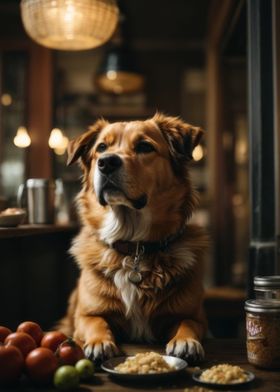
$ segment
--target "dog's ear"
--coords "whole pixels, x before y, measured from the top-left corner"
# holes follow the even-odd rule
[[[89,130],[80,136],[74,139],[69,142],[67,151],[68,155],[67,165],[70,165],[77,161],[80,158],[82,158],[83,162],[86,163],[87,154],[94,144],[100,131],[109,123],[104,120],[100,118],[96,123],[89,127]]]
[[[200,140],[204,133],[202,129],[183,122],[182,120],[176,117],[172,117],[166,116],[160,113],[156,113],[152,120],[156,122],[157,125],[163,134],[169,146],[170,153],[173,160],[176,166],[192,160],[192,153],[194,148],[199,144]]]

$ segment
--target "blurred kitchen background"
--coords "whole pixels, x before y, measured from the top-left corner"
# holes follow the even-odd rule
[[[80,51],[54,50],[38,44],[29,38],[23,29],[19,0],[1,0],[0,5],[0,209],[17,206],[17,189],[28,178],[49,178],[58,179],[63,192],[63,200],[56,224],[43,227],[0,229],[1,259],[0,265],[2,306],[0,324],[17,325],[21,319],[36,319],[47,328],[63,313],[67,296],[76,279],[76,270],[67,252],[71,239],[78,229],[73,204],[74,197],[80,188],[80,172],[77,165],[66,167],[66,150],[68,140],[80,134],[99,117],[103,116],[111,121],[145,119],[151,116],[158,110],[170,115],[179,116],[187,122],[200,126],[205,130],[205,137],[194,153],[194,160],[191,168],[193,180],[200,193],[200,206],[193,219],[208,230],[212,244],[207,256],[205,283],[207,290],[206,306],[212,332],[217,336],[242,336],[243,302],[247,294],[250,229],[249,167],[248,92],[248,3],[244,0],[124,0],[119,0],[120,17],[114,34],[105,44],[93,49]],[[117,80],[118,69],[112,66],[125,53],[126,59],[121,81]],[[274,14],[266,20],[279,35],[279,19]],[[270,6],[275,7],[275,2],[268,0]]]

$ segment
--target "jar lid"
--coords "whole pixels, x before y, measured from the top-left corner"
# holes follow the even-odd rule
[[[279,287],[280,289],[280,277],[279,275],[275,275],[273,276],[258,276],[254,277],[254,285],[258,287],[260,286],[264,287],[271,287],[275,288]]]
[[[245,303],[245,310],[248,311],[256,313],[279,313],[280,311],[280,300],[276,300],[272,299],[273,300],[260,299],[256,299],[258,300],[247,300]]]
[[[55,184],[53,180],[52,179],[42,178],[31,178],[26,181],[28,189],[29,188],[46,187],[55,187]]]

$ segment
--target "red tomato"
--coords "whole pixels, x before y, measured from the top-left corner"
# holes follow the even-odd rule
[[[17,331],[18,332],[23,332],[29,334],[34,340],[38,346],[39,346],[43,336],[43,332],[41,328],[37,323],[30,321],[25,321],[18,326]]]
[[[58,367],[58,361],[54,353],[49,349],[43,347],[39,347],[30,352],[27,356],[25,360],[25,366],[26,372],[30,379],[36,382],[45,383],[51,381],[55,372]]]
[[[47,332],[42,339],[41,343],[41,347],[44,347],[49,349],[55,352],[60,344],[64,341],[67,340],[67,336],[61,332],[57,331],[53,331],[51,332]]]
[[[75,341],[70,338],[65,341],[61,343],[56,352],[56,354],[59,360],[60,365],[74,365],[81,359],[85,358],[85,355],[83,350]]]
[[[13,346],[8,346],[0,345],[0,384],[12,383],[18,380],[22,372],[24,365],[24,360],[22,355],[20,351],[17,347]]]
[[[0,326],[0,343],[3,343],[5,339],[8,335],[12,333],[12,332],[9,328],[2,326]]]
[[[33,338],[29,335],[23,332],[16,332],[7,336],[4,342],[6,346],[11,346],[9,345],[16,346],[20,350],[24,358],[25,358],[28,353],[36,348],[36,344]]]

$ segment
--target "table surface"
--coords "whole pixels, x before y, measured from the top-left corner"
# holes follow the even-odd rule
[[[246,353],[246,346],[244,341],[219,339],[209,339],[204,342],[204,346],[206,353],[206,360],[201,364],[201,368],[209,367],[221,363],[226,363],[238,365],[247,370],[254,372],[256,379],[250,384],[239,389],[252,391],[269,392],[280,391],[280,374],[279,370],[270,371],[256,368],[247,362]],[[119,392],[137,391],[139,392],[160,391],[164,390],[169,391],[184,392],[184,390],[198,392],[211,392],[215,388],[197,388],[191,378],[191,374],[192,369],[189,369],[176,376],[171,379],[159,380],[153,384],[145,383],[122,381],[110,377],[104,372],[98,370],[91,384],[82,384],[81,387],[74,391],[81,392],[110,392],[114,391]],[[134,354],[138,352],[155,351],[163,353],[162,348],[145,345],[126,345],[122,347],[127,354]],[[50,392],[56,390],[53,388],[39,388],[24,386],[9,389],[10,392],[14,391],[31,392],[39,391]],[[234,389],[226,388],[224,390],[229,391]]]

